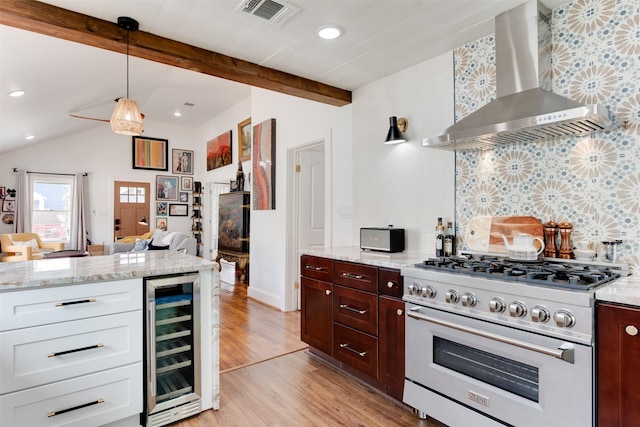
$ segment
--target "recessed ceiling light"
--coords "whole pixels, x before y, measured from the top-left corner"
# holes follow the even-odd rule
[[[317,35],[321,38],[329,40],[339,38],[343,33],[343,29],[337,25],[331,24],[327,24],[329,25],[324,25],[320,27],[316,30]]]
[[[19,97],[25,94],[25,91],[23,90],[14,90],[8,93],[8,95],[12,97]]]
[[[27,140],[31,140],[35,138],[35,136],[33,135],[28,135],[24,138]]]
[[[181,115],[182,115],[180,111],[176,110],[174,113],[174,116],[177,117],[181,117]]]

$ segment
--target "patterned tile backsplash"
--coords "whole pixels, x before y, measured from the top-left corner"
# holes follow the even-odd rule
[[[636,0],[579,0],[553,10],[552,29],[552,49],[548,62],[539,68],[553,75],[553,92],[583,103],[600,103],[610,108],[615,125],[612,129],[587,137],[575,137],[536,142],[497,146],[489,151],[460,151],[456,153],[456,216],[458,236],[463,236],[471,218],[483,215],[531,215],[543,221],[570,221],[574,227],[574,236],[594,242],[619,239],[623,241],[620,258],[636,271],[640,271],[640,2]],[[456,121],[494,99],[496,94],[495,43],[493,35],[457,48],[454,55]]]

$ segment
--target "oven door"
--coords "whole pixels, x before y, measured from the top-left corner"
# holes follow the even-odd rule
[[[428,407],[419,409],[436,418],[434,411],[453,411],[462,406],[509,425],[580,426],[591,426],[593,418],[592,390],[593,358],[592,347],[567,342],[434,309],[408,304],[406,323],[406,377],[413,389],[421,389],[445,398],[449,408]]]

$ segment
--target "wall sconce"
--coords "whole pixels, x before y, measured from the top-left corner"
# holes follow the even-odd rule
[[[146,216],[143,216],[138,223],[138,224],[147,226],[148,224],[149,226]]]
[[[407,141],[405,137],[401,134],[406,131],[408,127],[408,123],[407,119],[402,117],[398,118],[395,115],[389,118],[390,125],[389,130],[384,143],[387,144],[394,144],[403,143]]]

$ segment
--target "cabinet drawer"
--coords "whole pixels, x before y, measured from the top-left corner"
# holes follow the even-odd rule
[[[102,425],[137,414],[142,413],[142,362],[136,364],[50,384],[23,391],[8,394],[0,397],[0,425],[7,427],[36,426],[72,426],[81,427]]]
[[[378,277],[378,290],[379,294],[398,298],[402,298],[403,290],[403,284],[401,275],[399,270],[395,269],[379,268]]]
[[[378,295],[339,286],[334,286],[333,309],[333,320],[343,324],[373,335],[377,335],[378,327]]]
[[[30,290],[0,293],[0,331],[9,330],[105,315],[141,309],[143,292],[142,279],[99,282],[95,283],[54,287],[47,287]]]
[[[379,268],[360,264],[344,262],[333,262],[333,283],[371,292],[377,293],[378,285],[378,269]]]
[[[327,282],[331,282],[332,276],[332,260],[324,258],[306,255],[302,255],[301,258],[300,274],[303,276]]]
[[[10,331],[0,333],[0,364],[3,368],[2,379],[0,386],[0,394],[6,393],[111,368],[142,361],[142,311],[131,312],[89,319],[67,322],[62,325],[57,324]]]
[[[378,361],[377,357],[378,351],[378,342],[376,338],[367,334],[352,329],[338,324],[334,324],[334,357],[344,363],[359,370],[372,377],[377,379],[377,369]]]

